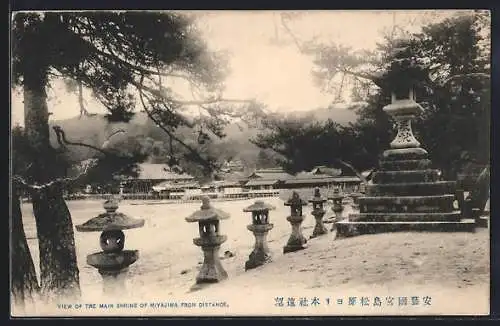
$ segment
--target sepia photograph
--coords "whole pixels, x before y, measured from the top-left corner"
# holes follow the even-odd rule
[[[130,10],[12,11],[10,19],[10,167],[9,269],[10,317],[144,317],[425,316],[490,316],[490,216],[491,12],[487,10]]]

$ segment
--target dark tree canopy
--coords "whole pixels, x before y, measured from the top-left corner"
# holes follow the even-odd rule
[[[489,46],[483,45],[485,40],[479,25],[481,16],[474,15],[450,19],[424,27],[422,33],[416,36],[416,44],[415,51],[418,55],[429,59],[434,83],[432,88],[433,92],[423,100],[426,110],[416,126],[422,140],[433,156],[434,161],[453,177],[459,171],[466,169],[472,161],[484,166],[489,165],[490,149],[490,120],[491,116],[490,85],[490,69]]]
[[[336,100],[345,83],[349,80],[353,85],[353,100],[366,102],[355,110],[359,118],[348,127],[340,129],[326,122],[323,127],[316,125],[299,126],[287,121],[278,121],[268,126],[271,130],[257,140],[260,147],[274,149],[285,157],[284,165],[295,164],[300,169],[316,164],[331,163],[340,158],[350,162],[358,169],[376,167],[379,154],[387,148],[394,135],[393,121],[381,109],[390,102],[390,93],[401,80],[391,81],[390,75],[403,66],[393,65],[398,50],[415,61],[415,73],[417,100],[426,110],[414,125],[414,131],[423,147],[429,151],[435,165],[443,170],[445,177],[456,178],[456,172],[467,168],[469,161],[489,165],[490,95],[490,79],[488,18],[481,11],[469,14],[461,15],[423,26],[421,33],[411,35],[403,43],[387,35],[374,52],[354,52],[349,48],[340,45],[309,43],[298,47],[303,53],[312,55],[315,66],[313,76],[320,86],[333,94]],[[319,158],[309,148],[322,149],[329,145],[328,154]],[[313,140],[305,145],[295,139],[308,132]],[[350,143],[333,151],[334,143]],[[341,76],[339,85],[333,81],[337,76]],[[305,164],[299,162],[310,159],[314,162]]]
[[[130,151],[126,154],[116,149],[74,142],[68,129],[62,138],[61,128],[48,128],[49,109],[47,101],[47,89],[55,79],[75,81],[80,94],[83,87],[89,88],[93,94],[107,109],[109,122],[130,121],[137,107],[141,107],[152,121],[164,131],[167,139],[180,145],[187,160],[213,169],[212,158],[201,156],[196,147],[204,144],[211,135],[221,136],[219,122],[224,114],[214,117],[213,111],[224,101],[221,95],[226,66],[223,56],[209,50],[195,24],[195,16],[171,12],[29,12],[15,13],[12,20],[12,67],[13,85],[23,89],[25,127],[16,145],[22,145],[21,153],[16,153],[16,171],[23,174],[16,176],[15,186],[30,190],[37,227],[40,256],[41,292],[47,294],[79,296],[79,276],[71,216],[63,198],[63,188],[79,180],[64,178],[68,171],[68,158],[65,154],[65,146],[81,146],[94,149],[96,156],[87,163],[100,169],[84,170],[87,178],[113,177],[116,168],[133,168],[133,161],[141,160],[141,153]],[[194,93],[209,94],[200,100],[184,101],[169,86],[172,79],[187,81]],[[174,134],[179,127],[191,127],[201,123],[195,143],[190,145]],[[185,107],[204,104],[204,119],[194,123],[182,114]],[[25,247],[23,232],[16,232],[13,241],[23,247],[14,261],[30,261],[31,257]],[[58,147],[53,148],[49,136],[54,130],[58,135]],[[20,283],[12,288],[29,291],[34,287],[27,287]],[[176,164],[180,158],[172,156],[169,163]],[[29,279],[35,279],[31,268]],[[232,108],[224,108],[229,115]]]
[[[253,141],[257,146],[263,149],[271,149],[281,156],[276,160],[284,169],[292,173],[307,171],[318,165],[323,165],[339,167],[344,167],[338,160],[354,162],[357,168],[362,169],[367,167],[364,158],[366,158],[366,150],[362,147],[362,143],[358,139],[358,135],[355,130],[350,127],[342,126],[330,120],[323,122],[312,121],[307,118],[290,118],[286,119],[268,119],[263,122],[268,131],[258,135]],[[351,174],[352,171],[345,170]]]
[[[208,51],[206,45],[193,25],[193,17],[174,13],[140,12],[88,12],[66,13],[45,12],[47,13],[18,13],[14,16],[13,73],[14,81],[20,84],[26,82],[24,77],[28,74],[38,74],[48,82],[50,77],[62,75],[82,82],[93,90],[96,96],[105,103],[110,111],[120,111],[122,107],[114,108],[121,92],[126,92],[129,85],[139,87],[141,77],[151,79],[156,83],[159,75],[168,78],[186,78],[200,85],[213,87],[222,81],[223,73],[222,66],[218,65],[218,56]],[[168,96],[167,90],[163,90],[165,94],[156,94]]]
[[[209,50],[195,23],[195,15],[171,12],[129,12],[67,12],[17,13],[13,20],[13,75],[15,84],[22,86],[31,81],[47,85],[55,79],[73,80],[92,90],[93,95],[108,109],[108,120],[112,122],[129,121],[137,107],[141,107],[155,123],[184,148],[184,156],[210,168],[214,168],[212,159],[201,155],[174,135],[177,128],[183,126],[191,128],[197,124],[206,126],[199,134],[200,138],[222,137],[221,126],[228,121],[223,118],[235,113],[235,107],[221,106],[225,100],[221,96],[227,65],[223,54]],[[169,86],[172,81],[186,82],[194,92],[207,95],[198,100],[183,100]],[[201,106],[203,119],[194,120],[185,117],[183,111],[186,106]]]

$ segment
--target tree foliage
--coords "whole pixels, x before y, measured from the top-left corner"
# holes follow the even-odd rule
[[[186,118],[182,111],[192,106],[205,105],[205,119],[201,122],[210,126],[206,128],[216,130],[212,119],[220,119],[223,114],[213,117],[208,110],[214,110],[222,101],[223,81],[227,66],[223,55],[210,51],[195,24],[195,16],[171,12],[17,12],[12,17],[12,69],[13,85],[23,88],[25,120],[25,148],[16,154],[20,164],[24,161],[28,167],[22,176],[24,180],[16,183],[16,187],[24,187],[31,192],[39,242],[41,274],[41,289],[44,293],[62,295],[79,293],[79,276],[74,245],[73,228],[70,213],[62,198],[68,161],[59,159],[66,146],[90,146],[86,144],[71,142],[71,130],[67,131],[67,141],[59,142],[60,147],[54,148],[50,143],[49,114],[46,89],[56,80],[66,79],[91,90],[93,95],[108,109],[108,122],[130,121],[137,107],[141,107],[152,121],[162,129],[168,137],[184,149],[184,158],[212,169],[211,159],[203,157],[195,148],[203,141],[198,137],[194,144],[188,144],[174,134],[179,127],[194,127],[193,123]],[[139,157],[113,155],[113,149],[94,148],[96,153],[91,165],[98,162],[101,169],[88,172],[89,177],[95,172],[94,178],[112,174],[111,168],[130,167],[131,162]],[[194,100],[185,100],[172,90],[172,80],[182,80],[204,97]],[[198,134],[201,138],[210,137],[200,130]]]
[[[366,166],[364,159],[366,157],[365,150],[362,142],[358,141],[358,135],[352,127],[344,127],[330,120],[323,122],[318,122],[305,118],[272,119],[264,120],[264,124],[268,131],[258,135],[252,142],[262,149],[271,149],[280,155],[276,160],[284,169],[292,173],[311,170],[314,166],[321,165],[327,165],[341,167],[343,166],[338,160],[344,160],[352,162],[356,162],[357,168],[365,168]]]
[[[26,71],[33,72],[35,67],[40,78],[47,83],[56,78],[64,78],[74,90],[75,81],[92,90],[93,95],[109,110],[108,119],[113,122],[130,120],[137,106],[141,106],[156,123],[166,127],[164,132],[173,133],[180,126],[193,126],[193,122],[183,116],[185,106],[204,105],[204,123],[210,131],[216,130],[223,116],[217,108],[224,99],[220,97],[227,66],[224,54],[210,51],[195,24],[195,16],[170,12],[94,12],[60,13],[47,12],[45,13],[19,13],[14,16],[13,73],[14,81],[20,85],[24,84]],[[204,94],[202,99],[191,101],[181,99],[170,86],[173,81],[187,83],[198,94]],[[204,160],[189,150],[191,156],[195,156],[199,164],[209,164],[210,159]],[[25,60],[33,57],[33,53],[37,53],[36,60]]]
[[[405,33],[411,36],[404,41],[408,57],[412,58],[423,74],[418,75],[417,100],[425,109],[425,113],[414,123],[414,131],[423,147],[429,151],[435,165],[443,170],[445,177],[455,178],[458,171],[465,169],[470,162],[489,163],[490,97],[489,30],[488,13],[474,12],[450,17],[439,22],[426,24],[419,33]],[[388,145],[394,134],[393,122],[381,109],[390,102],[390,94],[401,79],[385,84],[389,77],[380,73],[395,71],[393,64],[395,50],[403,44],[387,34],[374,52],[356,51],[338,44],[324,44],[315,42],[303,43],[299,48],[303,53],[312,55],[314,64],[313,77],[324,90],[332,93],[336,101],[344,86],[351,84],[353,101],[364,101],[364,105],[356,108],[358,119],[347,128],[338,128],[326,122],[323,127],[333,129],[323,133],[319,132],[320,126],[295,127],[287,121],[275,122],[268,135],[260,137],[259,145],[277,150],[288,159],[284,163],[311,157],[318,164],[335,162],[336,157],[351,161],[356,168],[375,167],[379,155]],[[337,150],[329,149],[329,158],[316,157],[310,152],[310,148],[324,149],[324,143],[343,143],[347,137],[352,144],[352,150],[344,148]],[[301,142],[292,143],[294,131],[298,135],[310,133],[317,140],[305,145]],[[331,136],[319,138],[318,134]],[[355,158],[351,151],[357,152]],[[300,166],[306,167],[313,163]]]
[[[421,34],[416,35],[416,45],[415,52],[420,56],[427,59],[431,68],[430,72],[433,79],[432,95],[425,98],[426,111],[416,125],[422,141],[433,155],[434,161],[453,177],[471,162],[475,162],[485,165],[489,164],[490,141],[489,136],[491,111],[489,46],[484,46],[478,15],[458,17],[424,27]]]

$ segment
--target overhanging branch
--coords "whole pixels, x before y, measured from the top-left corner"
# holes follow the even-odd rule
[[[41,191],[53,187],[61,185],[67,185],[74,182],[79,181],[82,177],[86,176],[89,170],[96,165],[96,160],[90,160],[84,167],[83,171],[76,176],[71,178],[58,178],[54,180],[47,183],[41,184],[31,184],[18,175],[14,175],[12,178],[13,182],[22,188],[34,191]]]
[[[182,105],[203,105],[219,103],[223,102],[232,103],[250,103],[254,101],[252,100],[238,99],[227,99],[222,97],[218,97],[218,98],[203,100],[193,100],[189,101],[171,100],[171,102]]]
[[[231,99],[220,97],[202,100],[186,100],[186,101],[169,98],[164,95],[158,90],[145,85],[144,85],[143,81],[145,77],[143,74],[139,82],[135,81],[131,81],[131,84],[141,91],[146,91],[154,96],[167,102],[179,105],[203,105],[219,103],[225,102],[228,103],[251,103],[254,101],[251,99]]]
[[[305,54],[304,48],[298,39],[287,24],[283,15],[281,15],[281,21],[282,25],[286,31],[291,37],[297,47],[301,53]]]
[[[107,151],[95,146],[84,143],[76,142],[72,142],[67,140],[66,137],[64,130],[59,126],[53,126],[53,129],[56,134],[57,140],[60,146],[64,147],[67,145],[71,145],[75,146],[86,147],[94,150],[100,152],[105,155],[111,154]],[[116,133],[112,134],[115,135]]]
[[[170,73],[161,72],[160,70],[156,71],[146,68],[136,64],[131,63],[124,58],[114,52],[111,47],[109,43],[104,41],[102,44],[107,51],[108,52],[104,51],[91,44],[96,42],[93,39],[92,42],[88,42],[82,38],[82,42],[83,40],[87,49],[97,55],[101,55],[112,61],[116,61],[124,66],[129,69],[143,74],[159,76],[168,77],[181,78],[190,81],[190,76],[183,74]],[[89,32],[89,36],[92,36],[96,34],[90,33]],[[88,24],[94,28],[89,20]],[[79,36],[85,36],[79,33],[78,33]],[[103,32],[102,30],[97,32]]]
[[[148,109],[144,99],[143,89],[141,88],[143,80],[141,77],[141,81],[138,86],[136,86],[139,92],[139,97],[142,105],[145,112],[151,120],[169,136],[171,140],[174,140],[180,144],[185,148],[201,163],[207,167],[211,169],[216,168],[216,166],[212,164],[201,156],[197,151],[177,137],[169,130],[164,126],[162,122],[155,118],[149,109]]]
[[[364,79],[369,80],[377,84],[377,80],[376,77],[368,74],[365,74],[351,71],[347,69],[341,69],[340,72],[343,72],[341,73],[352,75],[352,76]]]

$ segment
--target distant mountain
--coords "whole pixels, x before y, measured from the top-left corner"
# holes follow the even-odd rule
[[[356,109],[365,104],[360,102],[358,103],[347,104],[341,103],[336,103],[326,108],[319,108],[311,110],[305,111],[298,111],[292,112],[286,115],[298,116],[296,117],[312,116],[313,120],[318,121],[325,121],[329,119],[342,125],[346,126],[351,122],[355,121],[357,117],[356,113]]]

